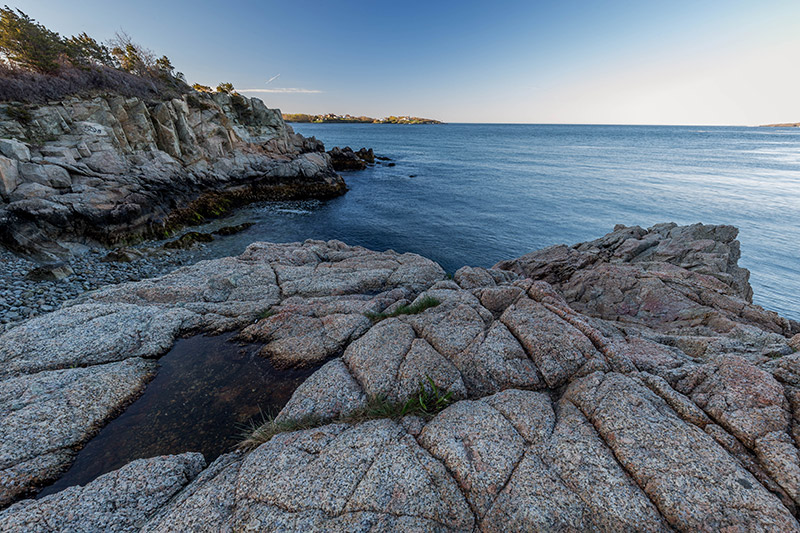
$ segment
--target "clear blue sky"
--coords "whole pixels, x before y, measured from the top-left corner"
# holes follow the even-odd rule
[[[232,1],[211,3],[164,0],[26,0],[10,4],[62,34],[86,33],[105,41],[121,28],[158,55],[166,54],[189,81],[212,85],[228,80],[242,91],[286,112],[427,116],[453,122],[615,123],[666,124],[751,124],[800,120],[797,92],[800,85],[800,1],[748,1],[731,0],[491,2],[441,1]]]

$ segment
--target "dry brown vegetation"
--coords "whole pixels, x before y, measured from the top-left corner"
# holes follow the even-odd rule
[[[44,74],[0,64],[0,101],[13,101],[29,103],[42,103],[52,100],[58,100],[70,95],[78,95],[89,94],[95,91],[112,92],[127,96],[134,96],[142,98],[172,97],[187,91],[182,84],[168,81],[142,77],[116,69],[103,66],[96,66],[80,68],[70,66],[62,68],[57,74]]]

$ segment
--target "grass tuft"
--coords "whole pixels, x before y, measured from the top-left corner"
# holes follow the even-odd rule
[[[444,390],[438,387],[430,377],[426,376],[427,384],[421,380],[417,393],[408,398],[403,405],[401,412],[399,416],[413,415],[425,418],[431,418],[450,405],[454,403],[453,392],[449,390]]]
[[[261,311],[257,316],[258,320],[265,319],[275,315],[276,311],[271,307],[270,307]]]
[[[408,314],[418,314],[430,308],[438,306],[441,302],[437,299],[431,296],[427,296],[411,304],[401,306],[389,313],[379,313],[368,312],[364,315],[375,323],[388,318]]]
[[[244,439],[238,444],[237,449],[245,451],[252,451],[260,445],[268,441],[278,434],[288,432],[311,429],[325,424],[319,417],[310,416],[297,420],[288,420],[276,422],[274,416],[266,416],[262,415],[262,422],[258,423],[252,422],[250,426],[244,431]]]
[[[260,424],[253,423],[246,431],[238,446],[240,450],[251,451],[280,433],[310,429],[333,423],[343,423],[354,424],[377,419],[391,419],[396,420],[406,416],[416,416],[428,420],[456,401],[451,391],[446,391],[436,385],[430,377],[426,376],[426,380],[420,381],[418,391],[403,402],[393,402],[382,396],[370,398],[365,406],[352,412],[340,416],[332,420],[327,420],[317,416],[309,416],[294,420],[284,420],[277,422],[273,416],[263,416]]]

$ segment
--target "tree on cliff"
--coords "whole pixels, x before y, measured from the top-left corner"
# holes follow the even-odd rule
[[[120,68],[128,72],[141,76],[146,76],[156,68],[156,62],[155,55],[151,50],[147,49],[136,43],[132,39],[126,32],[120,31],[115,34],[114,38],[109,41],[111,48],[111,53],[117,61]]]
[[[114,60],[109,50],[106,46],[99,43],[84,32],[77,36],[73,36],[64,40],[66,48],[66,53],[72,62],[87,65],[103,65],[111,67],[115,65]]]
[[[108,48],[84,33],[67,38],[61,38],[58,33],[51,31],[19,10],[14,11],[6,6],[0,10],[0,52],[9,63],[27,70],[48,74],[55,74],[67,64],[78,66],[103,65],[111,67],[116,66]]]
[[[155,67],[160,71],[164,73],[169,75],[173,75],[174,67],[171,62],[167,56],[163,56],[155,61]]]
[[[111,49],[110,54],[115,58],[117,68],[144,78],[159,78],[169,83],[178,82],[185,85],[185,80],[183,74],[176,71],[170,60],[165,54],[157,59],[154,52],[133,41],[127,33],[121,31],[116,33],[114,38],[109,43]]]
[[[44,73],[52,73],[59,70],[59,57],[67,53],[67,48],[58,33],[53,32],[32,19],[20,10],[14,11],[6,5],[0,11],[0,51],[7,61],[33,71]]]

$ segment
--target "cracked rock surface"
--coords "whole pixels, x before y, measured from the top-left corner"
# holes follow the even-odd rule
[[[207,467],[184,467],[183,477],[151,468],[148,461],[187,461],[186,456],[137,461],[82,488],[69,489],[34,502],[25,499],[0,512],[0,523],[27,524],[46,514],[55,520],[50,530],[91,529],[88,519],[103,502],[143,502],[136,514],[124,510],[101,519],[124,531],[800,531],[800,353],[796,352],[799,325],[752,304],[747,270],[739,268],[735,227],[662,224],[649,229],[621,227],[595,242],[544,249],[488,269],[464,267],[449,281],[439,266],[417,255],[373,252],[334,241],[251,245],[242,256],[201,263],[159,278],[98,291],[53,314],[30,320],[0,337],[2,407],[21,412],[3,420],[3,439],[17,438],[4,454],[3,493],[7,504],[69,464],[70,451],[88,438],[103,409],[92,418],[65,414],[58,423],[69,427],[57,443],[47,431],[67,389],[128,364],[129,385],[104,388],[103,405],[121,405],[151,362],[177,336],[188,331],[238,330],[242,339],[263,344],[262,354],[281,365],[299,366],[328,361],[299,387],[277,419],[284,421],[315,417],[320,427],[278,434],[251,452],[226,454]],[[340,417],[364,407],[371,396],[404,400],[427,378],[459,400],[428,420],[412,417],[340,423]],[[431,296],[440,303],[420,313],[395,316],[375,323],[366,316]],[[119,483],[110,491],[101,481],[111,476],[148,479],[150,492],[135,492],[131,484]],[[73,326],[76,333],[65,350],[37,331],[49,329],[66,339]],[[154,325],[120,331],[115,314]],[[78,490],[87,505],[72,510]],[[97,334],[79,333],[98,320]]]
[[[89,293],[56,312],[31,319],[0,336],[0,501],[4,505],[56,479],[69,465],[76,452],[99,428],[140,394],[153,375],[157,357],[167,352],[177,337],[197,331],[217,332],[242,329],[242,338],[265,343],[266,355],[279,358],[266,348],[275,343],[268,323],[278,319],[287,326],[278,328],[285,347],[285,364],[301,365],[310,362],[305,348],[317,341],[320,323],[329,326],[324,332],[341,347],[370,326],[364,311],[377,312],[446,276],[443,270],[431,261],[412,254],[380,253],[335,242],[307,241],[301,244],[252,244],[241,256],[201,262],[155,279],[113,286]],[[363,397],[360,386],[353,383],[341,399],[321,400],[351,406],[350,396]],[[256,320],[266,310],[275,310],[273,317]],[[319,297],[325,291],[336,296]],[[311,321],[304,329],[302,319]],[[338,386],[341,378],[331,380]]]

